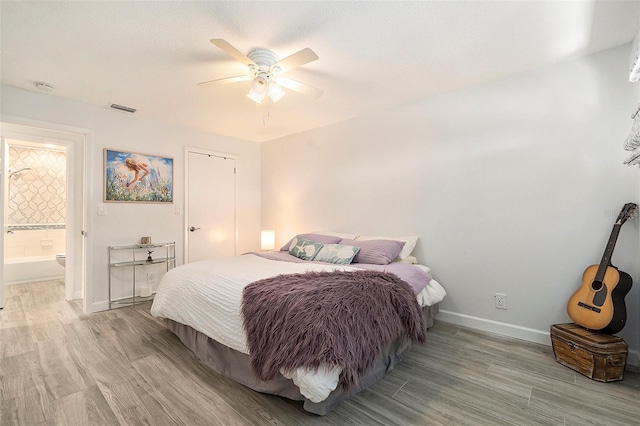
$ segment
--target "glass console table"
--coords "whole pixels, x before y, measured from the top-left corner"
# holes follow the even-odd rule
[[[142,244],[108,246],[109,260],[109,277],[108,281],[109,289],[109,309],[117,307],[131,306],[154,299],[153,293],[148,296],[141,296],[137,283],[137,274],[140,268],[145,268],[155,264],[166,264],[166,272],[175,266],[175,242],[170,242],[166,243]],[[127,267],[132,270],[130,278],[131,283],[130,290],[123,291],[123,287],[117,295],[113,290],[113,275],[118,274],[121,282],[126,288]]]

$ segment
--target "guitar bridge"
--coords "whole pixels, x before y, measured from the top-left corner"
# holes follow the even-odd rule
[[[589,305],[586,304],[582,302],[578,302],[578,306],[593,311],[597,313],[601,313],[601,309],[597,307]]]

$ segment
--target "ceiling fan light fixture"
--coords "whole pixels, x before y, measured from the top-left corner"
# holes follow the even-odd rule
[[[258,76],[252,80],[249,93],[247,95],[248,98],[257,103],[261,104],[265,97],[267,93],[268,85],[268,80],[263,76]]]
[[[284,97],[286,93],[281,87],[281,86],[274,82],[271,82],[269,86],[268,92],[268,96],[274,104]]]
[[[255,102],[259,104],[261,104],[265,97],[265,94],[258,94],[252,91],[250,91],[247,95],[248,98]]]

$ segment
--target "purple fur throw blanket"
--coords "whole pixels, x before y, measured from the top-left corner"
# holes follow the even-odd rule
[[[252,368],[259,378],[266,381],[275,378],[281,368],[290,371],[298,367],[317,368],[323,363],[342,366],[342,372],[339,383],[345,390],[349,390],[366,370],[373,366],[381,351],[397,338],[404,336],[423,344],[427,338],[422,311],[410,286],[393,274],[383,272],[363,270],[352,272],[338,271],[283,275],[254,282],[246,286],[243,291],[242,312]]]

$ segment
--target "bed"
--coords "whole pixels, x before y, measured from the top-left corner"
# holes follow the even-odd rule
[[[170,330],[208,367],[254,390],[302,401],[305,410],[320,415],[326,414],[348,397],[377,382],[401,362],[418,334],[394,331],[394,336],[376,349],[364,368],[314,359],[315,363],[298,366],[294,364],[279,364],[282,359],[267,357],[258,360],[257,354],[262,350],[272,354],[306,337],[313,324],[301,325],[303,333],[283,340],[270,349],[263,346],[269,343],[256,338],[260,329],[272,327],[265,321],[274,321],[282,308],[273,306],[278,299],[286,299],[293,292],[283,280],[303,280],[296,289],[311,287],[325,280],[329,290],[315,289],[325,296],[348,288],[349,296],[335,295],[340,301],[326,301],[331,306],[352,295],[364,305],[372,285],[368,280],[383,280],[396,295],[399,281],[405,293],[410,292],[411,303],[421,310],[421,326],[425,329],[432,325],[439,303],[447,295],[441,285],[431,278],[428,267],[414,264],[411,255],[415,242],[401,241],[394,247],[380,237],[358,240],[328,233],[298,234],[277,252],[249,253],[240,256],[212,259],[180,266],[169,271],[160,282],[151,310],[152,315],[163,319]],[[336,286],[337,276],[362,280],[363,293],[358,294],[355,284]],[[320,308],[321,302],[297,301],[289,305],[303,305],[302,312]],[[370,316],[366,322],[384,327],[393,321],[381,321]],[[259,305],[261,294],[270,294],[273,301]],[[281,288],[284,292],[280,295],[273,294],[270,285]],[[291,322],[280,327],[293,333]],[[387,298],[387,294],[369,297],[380,300]],[[265,375],[265,363],[269,363],[270,373]],[[312,278],[314,285],[303,285]],[[282,318],[292,317],[286,310]],[[353,306],[361,304],[346,300]],[[408,305],[402,311],[412,310]],[[401,302],[394,299],[394,306]],[[353,378],[347,383],[345,377]]]

